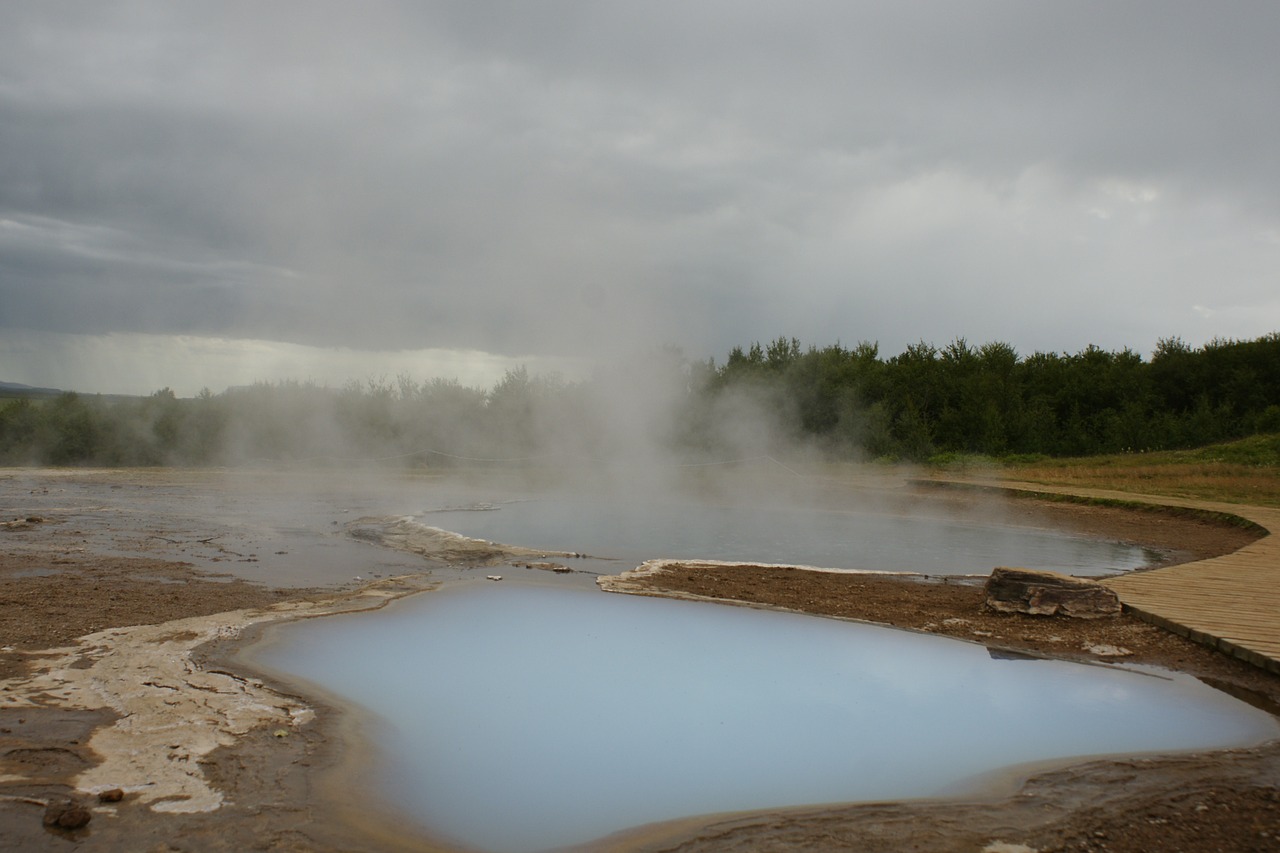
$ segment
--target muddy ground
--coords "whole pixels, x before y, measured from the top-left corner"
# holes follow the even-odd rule
[[[315,720],[254,725],[215,748],[160,757],[185,764],[221,799],[210,811],[158,811],[143,789],[129,789],[118,803],[73,790],[103,759],[89,741],[132,711],[110,707],[67,707],[56,687],[99,661],[115,629],[240,612],[246,628],[205,643],[198,619],[172,639],[194,644],[190,678],[220,673],[244,683],[226,656],[257,631],[253,621],[274,608],[328,606],[354,596],[352,590],[273,588],[208,572],[209,567],[171,559],[93,553],[65,520],[18,513],[0,526],[0,849],[63,850],[364,850],[433,849],[400,833],[401,824],[363,797],[358,782],[336,783],[327,772],[351,757],[341,715],[319,703],[278,690],[267,704],[279,710],[305,703],[317,712]],[[1002,841],[1008,850],[1280,850],[1280,744],[1229,752],[1097,762],[1035,775],[1011,796],[965,801],[866,804],[725,817],[651,827],[596,845],[597,849],[668,851],[737,850],[881,850],[978,851]],[[1089,648],[1122,647],[1127,661],[1156,664],[1192,673],[1273,712],[1280,712],[1280,678],[1125,616],[1088,622],[989,613],[977,585],[760,568],[747,573],[704,569],[663,573],[650,579],[654,594],[685,594],[857,619],[951,635],[1010,651],[1096,660]],[[1146,512],[1021,500],[1011,510],[1026,525],[1059,525],[1160,550],[1168,563],[1227,553],[1256,536],[1236,528]],[[46,804],[74,796],[86,802],[93,819],[80,830],[44,826]],[[375,591],[389,598],[424,585],[387,580]],[[86,649],[75,645],[84,636],[107,637]],[[158,800],[181,806],[184,795]]]

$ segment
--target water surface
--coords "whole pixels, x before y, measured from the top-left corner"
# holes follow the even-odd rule
[[[702,813],[820,803],[934,796],[1001,767],[1071,756],[1223,747],[1260,741],[1278,734],[1274,719],[1184,676],[1150,674],[1054,661],[995,659],[981,646],[913,633],[791,614],[511,583],[478,583],[408,599],[375,614],[357,614],[283,626],[257,659],[270,668],[307,679],[371,711],[377,716],[381,794],[434,831],[489,851],[530,851],[579,843],[644,823]]]
[[[652,558],[701,559],[770,562],[865,570],[919,572],[944,575],[985,574],[1000,565],[1052,570],[1075,575],[1106,575],[1147,565],[1150,553],[1139,547],[1050,529],[1022,527],[973,519],[953,520],[935,515],[753,504],[728,506],[668,496],[662,500],[629,498],[625,494],[574,496],[546,493],[519,500],[500,500],[480,505],[485,511],[436,511],[418,514],[418,521],[476,538],[537,548],[613,557],[636,564]]]
[[[1150,555],[1140,549],[1058,531],[1002,524],[1004,501],[974,499],[966,521],[941,515],[943,504],[895,489],[842,485],[821,490],[807,478],[768,485],[722,476],[714,490],[678,487],[637,490],[626,484],[532,484],[517,476],[407,475],[375,472],[136,471],[125,473],[20,474],[10,486],[23,497],[21,511],[66,520],[96,553],[182,559],[199,567],[273,585],[312,586],[351,582],[356,575],[363,577],[415,572],[427,569],[420,557],[355,541],[343,533],[347,522],[365,516],[404,518],[504,543],[613,557],[619,562],[581,567],[610,573],[661,557],[797,563],[844,568],[952,574],[988,573],[996,564],[1054,569],[1075,574],[1111,573],[1143,565]]]

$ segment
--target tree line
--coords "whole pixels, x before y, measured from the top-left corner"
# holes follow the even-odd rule
[[[534,377],[523,368],[512,370],[488,392],[439,379],[422,384],[402,375],[393,381],[374,379],[336,389],[310,382],[259,383],[215,394],[206,389],[194,398],[178,398],[168,387],[146,397],[108,397],[67,392],[46,400],[16,399],[0,407],[0,465],[192,466],[242,465],[264,462],[309,463],[382,462],[399,465],[435,465],[526,457],[545,448],[532,440],[534,424],[540,433],[554,433],[554,421],[576,411],[579,388],[556,377]]]
[[[993,457],[1062,456],[1184,448],[1280,430],[1280,332],[1251,341],[1216,340],[1196,349],[1177,338],[1162,339],[1149,360],[1128,349],[1020,355],[1006,342],[971,345],[961,338],[941,347],[921,342],[885,359],[875,344],[808,346],[791,337],[732,350],[724,361],[689,361],[671,348],[580,382],[513,369],[489,390],[467,387],[454,381],[372,380],[335,389],[311,383],[265,383],[182,399],[166,388],[147,397],[113,398],[67,392],[48,400],[14,399],[0,405],[0,464],[140,466],[161,465],[232,465],[256,462],[381,461],[393,465],[427,466],[618,458],[642,443],[691,461],[806,448],[832,457],[924,461],[942,454],[979,454]]]
[[[876,344],[803,348],[796,339],[779,338],[768,344],[734,349],[722,366],[711,362],[701,367],[706,399],[750,389],[778,412],[793,435],[814,440],[836,453],[863,452],[871,456],[923,461],[937,454],[1026,455],[1069,456],[1193,447],[1280,429],[1280,332],[1251,341],[1216,340],[1194,349],[1179,338],[1161,339],[1149,361],[1129,349],[1107,351],[1092,345],[1074,354],[1037,352],[1023,358],[1007,343],[997,342],[974,346],[960,338],[942,347],[921,342],[886,360],[880,357]]]

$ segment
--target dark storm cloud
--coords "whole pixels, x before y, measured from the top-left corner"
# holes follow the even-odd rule
[[[455,347],[502,353],[574,354],[641,341],[675,342],[700,355],[784,333],[818,343],[878,338],[892,351],[915,339],[1007,339],[1023,350],[1150,344],[1159,335],[1251,335],[1280,325],[1280,310],[1269,290],[1280,247],[1280,180],[1273,142],[1280,130],[1273,89],[1280,7],[1270,3],[657,3],[5,3],[0,20],[0,327],[56,331],[186,333],[368,348]]]

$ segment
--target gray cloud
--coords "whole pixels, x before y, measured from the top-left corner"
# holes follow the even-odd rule
[[[561,3],[8,3],[0,8],[0,328],[76,333],[190,334],[372,349],[441,347],[560,357],[668,341],[705,356],[757,339],[791,334],[812,342],[879,340],[890,354],[913,340],[1009,340],[1022,351],[1129,345],[1148,350],[1158,336],[1252,336],[1280,327],[1272,280],[1280,255],[1280,167],[1275,156],[1278,7],[1271,3],[759,3]]]

